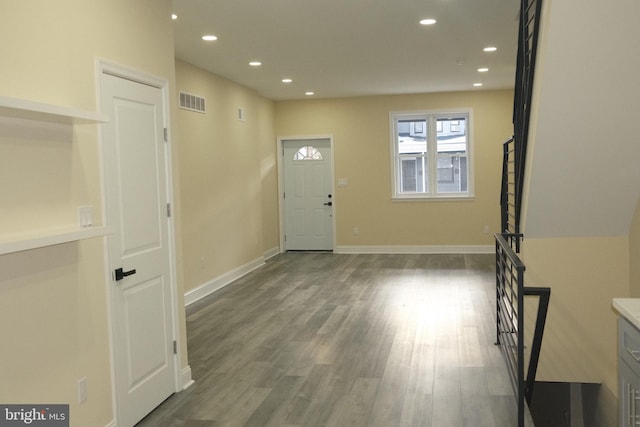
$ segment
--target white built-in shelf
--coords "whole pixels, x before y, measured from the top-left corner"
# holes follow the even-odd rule
[[[108,119],[106,115],[95,111],[89,111],[4,96],[0,96],[0,116],[42,122],[72,125],[106,123]],[[2,255],[66,243],[113,234],[113,227],[107,226],[93,226],[89,227],[71,226],[66,226],[39,230],[26,231],[15,233],[0,233],[0,255]]]
[[[69,124],[73,125],[82,124],[92,124],[108,122],[108,117],[102,113],[77,109],[69,107],[55,105],[15,98],[0,96],[0,116],[11,117],[45,122]]]
[[[0,235],[0,255],[2,255],[45,247],[65,243],[73,242],[81,240],[113,234],[114,228],[110,226],[76,227],[55,228],[53,229],[24,232],[18,234],[4,235]]]

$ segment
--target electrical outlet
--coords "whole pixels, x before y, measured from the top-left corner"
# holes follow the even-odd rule
[[[484,228],[484,232],[485,234],[489,234],[490,233],[490,229],[489,226],[485,226]]]
[[[352,232],[354,236],[355,235],[359,235],[359,229],[358,227],[354,227]]]
[[[88,381],[86,377],[83,377],[77,381],[78,395],[78,403],[82,404],[83,403],[87,401],[88,397]]]

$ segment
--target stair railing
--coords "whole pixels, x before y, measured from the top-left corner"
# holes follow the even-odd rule
[[[496,246],[496,345],[500,346],[506,362],[517,403],[518,427],[525,427],[525,404],[530,404],[532,398],[550,296],[550,288],[536,287],[524,287],[524,278],[525,266],[510,244],[513,239],[519,237],[503,233],[495,234]],[[525,296],[537,296],[539,301],[527,372],[525,378],[525,349],[524,300]]]
[[[503,168],[501,205],[503,212],[501,233],[520,234],[520,223],[526,156],[528,141],[530,112],[533,92],[534,75],[536,60],[542,0],[521,0],[515,86],[513,117],[514,135],[504,145],[503,156],[508,156],[508,161],[503,159]],[[519,252],[519,242],[515,236],[513,241],[517,246],[515,251]]]
[[[523,236],[520,225],[530,116],[542,0],[521,0],[513,116],[514,135],[503,144],[503,162],[500,204],[501,208],[501,233],[495,234],[496,246],[496,344],[500,346],[504,355],[516,397],[518,413],[518,427],[524,427],[525,417],[525,404],[530,404],[532,398],[550,295],[550,288],[524,287],[524,278],[525,266],[519,257],[521,242]],[[524,307],[524,296],[535,296],[539,298],[537,315],[527,373],[525,378]]]
[[[517,254],[520,252],[520,241],[522,236],[520,233],[520,204],[519,197],[521,193],[518,189],[516,166],[517,163],[515,145],[515,140],[513,137],[503,143],[503,162],[500,205],[501,209],[501,231]]]

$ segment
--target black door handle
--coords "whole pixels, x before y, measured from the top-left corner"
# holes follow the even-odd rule
[[[135,268],[129,271],[123,271],[123,268],[119,268],[114,271],[115,277],[115,281],[119,281],[123,279],[124,277],[132,275],[136,273],[136,272]]]
[[[330,201],[328,202],[323,204],[323,205],[328,206],[332,206],[332,202]]]

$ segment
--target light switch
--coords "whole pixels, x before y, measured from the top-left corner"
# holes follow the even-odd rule
[[[339,178],[338,181],[338,186],[344,187],[348,186],[348,179],[346,178]]]
[[[80,227],[91,227],[93,224],[93,216],[94,210],[93,206],[79,206],[78,209],[78,222]]]

